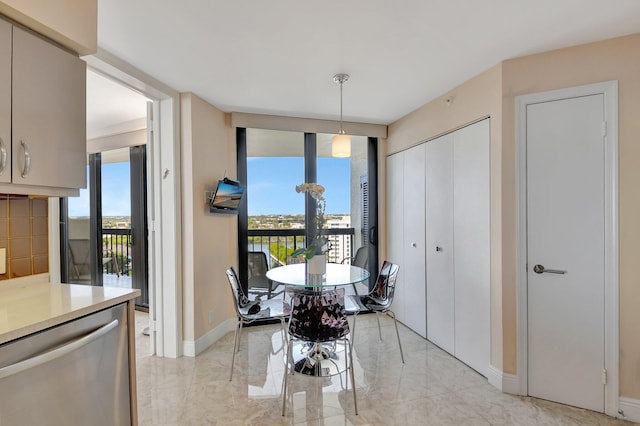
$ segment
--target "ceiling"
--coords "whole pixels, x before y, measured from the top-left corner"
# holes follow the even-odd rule
[[[339,115],[339,86],[331,80],[334,74],[344,72],[352,76],[344,86],[344,120],[349,121],[389,124],[472,77],[506,59],[594,41],[640,32],[640,0],[398,0],[328,0],[317,2],[294,0],[253,0],[233,1],[211,0],[100,0],[98,12],[98,43],[100,47],[180,92],[192,92],[225,112],[233,111],[328,119],[337,119]],[[112,100],[106,92],[105,105]]]

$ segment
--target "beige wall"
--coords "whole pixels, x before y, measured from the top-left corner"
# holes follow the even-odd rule
[[[2,0],[0,4],[0,13],[40,33],[82,55],[91,54],[97,52],[97,0]]]
[[[182,162],[182,183],[183,205],[182,215],[183,243],[183,337],[186,342],[193,342],[224,321],[235,316],[230,290],[224,272],[230,265],[237,267],[237,215],[210,215],[204,201],[204,191],[213,189],[218,180],[224,176],[235,177],[236,163],[235,138],[230,125],[229,116],[191,93],[181,94]],[[215,322],[209,324],[209,313],[213,309]]]
[[[459,86],[389,126],[386,150],[388,155],[402,150],[488,116],[491,118],[490,130],[491,136],[490,156],[491,202],[491,330],[492,339],[491,354],[491,364],[502,369],[503,361],[502,338],[494,338],[503,334],[502,323],[502,236],[504,232],[504,226],[501,222],[502,196],[500,183],[502,174],[502,106],[501,91],[502,67],[498,65]],[[385,194],[381,194],[381,207],[386,205]],[[450,99],[450,104],[444,101]]]
[[[506,373],[516,374],[517,364],[516,282],[515,277],[516,248],[515,149],[515,96],[610,80],[619,80],[619,153],[620,311],[620,395],[640,400],[640,287],[635,266],[640,258],[640,136],[640,34],[631,36],[548,52],[507,61],[477,76],[389,126],[388,153],[392,153],[451,130],[487,114],[491,116],[491,284],[492,364]],[[451,95],[454,99],[449,107],[443,100]]]
[[[506,203],[515,207],[515,167],[512,160],[515,156],[515,96],[567,87],[618,79],[619,85],[619,186],[620,322],[620,396],[640,399],[640,286],[636,267],[640,258],[640,169],[640,72],[640,34],[631,36],[579,46],[511,60],[504,63],[503,76],[504,123],[502,128],[506,163],[504,168],[503,191]],[[515,284],[510,284],[504,294],[505,308],[504,328],[515,328]],[[505,263],[509,270],[505,271],[510,283],[515,283],[515,240],[503,249],[511,254]],[[509,353],[509,370],[514,371],[515,357]],[[515,347],[515,342],[505,342],[505,346]],[[506,213],[511,217],[515,217],[515,211]]]

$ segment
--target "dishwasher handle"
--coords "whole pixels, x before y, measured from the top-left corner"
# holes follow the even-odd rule
[[[0,369],[0,379],[2,379],[52,361],[72,352],[98,339],[117,327],[119,324],[119,319],[114,319],[113,321],[81,337],[76,339],[69,343],[44,353],[10,365]]]

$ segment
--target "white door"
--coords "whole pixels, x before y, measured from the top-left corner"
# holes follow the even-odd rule
[[[404,319],[403,323],[421,336],[426,338],[426,296],[425,273],[425,143],[404,151],[404,264],[400,264],[400,271],[404,269],[402,282],[396,287],[404,286]]]
[[[603,124],[604,120],[604,95],[598,94],[527,105],[526,113],[526,179],[527,225],[528,395],[602,412],[604,408],[604,387],[602,379],[605,349],[605,278],[604,261],[605,209]]]
[[[405,275],[403,251],[404,227],[403,191],[404,179],[404,152],[401,152],[387,157],[386,168],[386,177],[387,187],[386,191],[387,205],[387,260],[388,260],[401,266],[398,273],[396,290],[394,296],[394,300],[392,308],[399,321],[405,323],[404,297],[405,293],[405,287],[403,284]]]
[[[453,355],[455,350],[454,343],[454,280],[453,207],[453,134],[448,134],[426,143],[426,235],[427,327],[427,338],[432,342]]]
[[[453,203],[454,207],[453,232],[455,291],[455,356],[486,377],[489,373],[491,336],[490,331],[490,226],[489,149],[490,142],[489,119],[462,128],[454,133],[453,156]]]

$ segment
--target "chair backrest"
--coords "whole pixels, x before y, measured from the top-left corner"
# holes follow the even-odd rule
[[[296,338],[311,342],[326,342],[342,338],[349,334],[349,326],[347,321],[344,298],[345,290],[340,288],[337,289],[324,289],[320,291],[307,289],[303,290],[292,289],[288,290],[291,300],[291,313],[289,323],[289,333]]]
[[[266,276],[266,272],[269,270],[266,253],[260,251],[250,251],[248,254],[248,288],[269,288],[271,283]]]
[[[369,251],[367,246],[360,246],[362,247],[358,248],[353,259],[351,263],[353,266],[357,266],[366,269],[368,269],[368,251]]]
[[[394,294],[396,280],[399,268],[397,264],[392,263],[385,260],[382,266],[379,274],[377,278],[375,287],[373,290],[373,296],[381,300],[388,301],[389,305],[392,302]]]
[[[241,308],[247,306],[250,302],[246,296],[243,291],[236,273],[232,266],[226,270],[226,274],[229,282],[237,312],[239,312]]]

